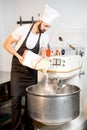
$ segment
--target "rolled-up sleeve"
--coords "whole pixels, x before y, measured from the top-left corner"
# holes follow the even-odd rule
[[[12,35],[11,33],[12,37],[16,39],[17,40],[20,38],[21,34],[21,27],[17,27],[12,33]]]

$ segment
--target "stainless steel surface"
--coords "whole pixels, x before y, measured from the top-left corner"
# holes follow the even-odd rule
[[[52,126],[54,127],[43,125],[45,126],[39,127],[37,127],[36,125],[35,130],[87,130],[87,121],[83,119],[84,118],[80,115],[79,117],[73,120],[72,121],[61,126]]]
[[[54,93],[52,89],[48,89],[51,88],[52,88],[52,84],[48,84],[48,86],[44,86],[43,84],[39,84],[31,86],[26,89],[28,98],[28,110],[31,117],[35,120],[44,123],[42,124],[51,125],[61,125],[70,121],[74,119],[79,116],[79,111],[80,105],[79,101],[80,91],[79,87],[72,85],[66,85],[62,91],[59,92],[61,93]]]

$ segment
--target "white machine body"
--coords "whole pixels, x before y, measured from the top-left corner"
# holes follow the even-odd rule
[[[81,67],[82,69],[81,62],[81,56],[77,55],[74,55],[70,56],[56,56],[50,57],[50,66],[48,70],[48,76],[51,78],[59,78],[60,80],[67,79],[68,79],[78,74],[79,74]]]

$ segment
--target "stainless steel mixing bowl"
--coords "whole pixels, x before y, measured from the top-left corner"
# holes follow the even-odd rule
[[[42,84],[38,84],[26,88],[26,90],[28,98],[28,113],[33,119],[42,123],[46,125],[61,125],[65,123],[69,122],[79,116],[80,102],[80,91],[79,87],[72,85],[67,84],[62,88],[56,91],[56,93],[52,90],[52,84],[48,84],[49,87],[46,86]],[[50,87],[51,89],[49,89]]]

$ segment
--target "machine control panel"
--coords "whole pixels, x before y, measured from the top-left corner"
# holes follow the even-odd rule
[[[59,65],[60,67],[61,63],[61,59],[53,59],[52,64],[55,65]]]
[[[64,60],[60,58],[52,58],[54,59],[50,59],[50,62],[51,66],[57,66],[55,67],[59,66],[63,66],[64,68],[65,64],[65,60]]]

